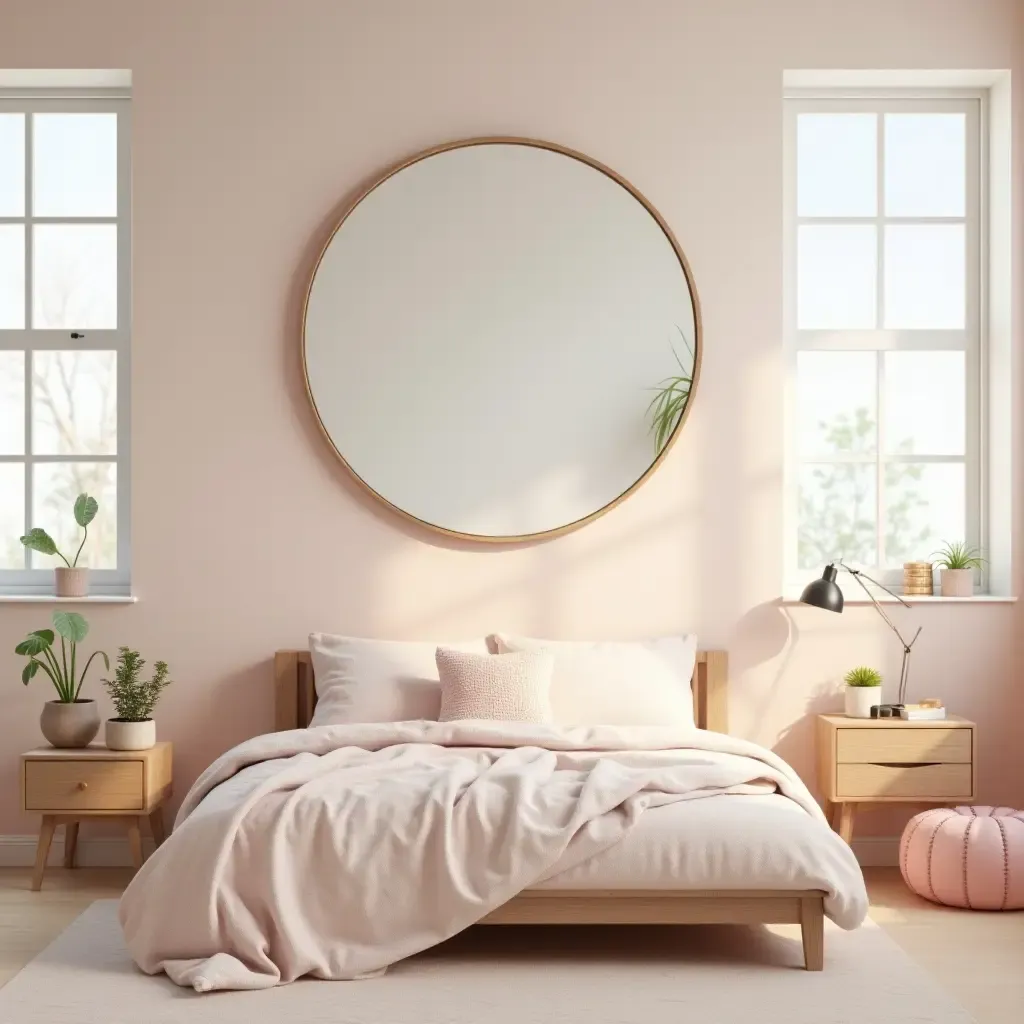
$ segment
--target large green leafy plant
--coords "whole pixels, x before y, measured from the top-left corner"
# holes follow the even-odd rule
[[[22,680],[25,685],[41,670],[49,677],[57,692],[59,703],[72,703],[78,700],[81,688],[93,659],[99,654],[109,671],[109,659],[103,651],[94,651],[79,673],[77,669],[77,647],[87,636],[89,628],[83,616],[74,612],[56,611],[52,615],[53,628],[34,631],[15,647],[15,653],[29,659],[22,672]],[[54,644],[58,636],[60,641],[59,656]]]
[[[73,510],[75,521],[84,531],[79,547],[71,561],[58,549],[56,543],[46,531],[38,527],[30,529],[29,533],[19,538],[21,543],[32,550],[47,555],[56,555],[63,560],[68,569],[76,567],[79,557],[88,537],[88,526],[94,520],[99,508],[97,500],[89,495],[84,493],[78,495],[74,503]]]
[[[146,662],[138,653],[123,645],[120,649],[113,679],[102,680],[117,712],[116,721],[139,722],[150,720],[155,705],[163,689],[172,682],[168,677],[168,664],[162,660],[154,663],[154,673],[149,680],[141,680],[141,672]]]

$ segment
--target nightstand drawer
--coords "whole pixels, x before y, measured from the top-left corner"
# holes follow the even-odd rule
[[[903,798],[944,801],[971,797],[973,793],[972,765],[955,764],[840,764],[836,766],[836,795],[838,800],[854,798],[870,799]]]
[[[76,761],[64,759],[55,761],[31,760],[25,762],[25,809],[31,811],[141,810],[144,806],[144,761],[110,761],[90,760]]]
[[[868,764],[882,762],[890,763],[901,762],[915,763],[934,762],[969,764],[972,760],[972,730],[968,728],[935,728],[890,727],[886,728],[839,728],[836,735],[836,753],[838,763]]]

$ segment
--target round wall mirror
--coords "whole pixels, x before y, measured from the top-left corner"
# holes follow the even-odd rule
[[[686,260],[666,224],[646,200],[621,177],[592,160],[554,145],[519,139],[477,139],[445,146],[419,155],[386,173],[347,210],[319,258],[309,289],[303,323],[303,355],[309,395],[324,433],[345,465],[370,492],[402,515],[451,535],[490,541],[525,540],[572,530],[612,507],[642,483],[666,453],[684,422],[700,372],[701,336],[697,297]]]

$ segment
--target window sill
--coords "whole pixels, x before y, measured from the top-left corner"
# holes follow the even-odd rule
[[[0,594],[0,603],[97,604],[129,604],[138,602],[138,596],[134,594],[122,595],[92,594],[82,597],[60,597],[50,594]]]
[[[901,600],[909,605],[926,604],[939,605],[970,604],[1012,604],[1018,601],[1017,596],[1009,596],[982,594],[977,594],[966,597],[944,597],[940,595],[901,595],[900,599],[880,592],[876,597],[879,604],[899,604]],[[846,596],[844,600],[844,606],[872,605],[872,601],[865,596],[856,597]],[[786,593],[778,602],[785,607],[801,604],[799,593]]]

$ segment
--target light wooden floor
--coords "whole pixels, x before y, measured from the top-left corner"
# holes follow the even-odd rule
[[[871,902],[871,916],[956,999],[982,1024],[1019,1024],[1024,1000],[1024,912],[1002,914],[951,910],[928,903],[907,891],[896,868],[866,869]],[[12,977],[94,900],[119,896],[131,873],[129,869],[48,869],[42,893],[28,891],[30,871],[26,869],[0,869],[0,986]]]

